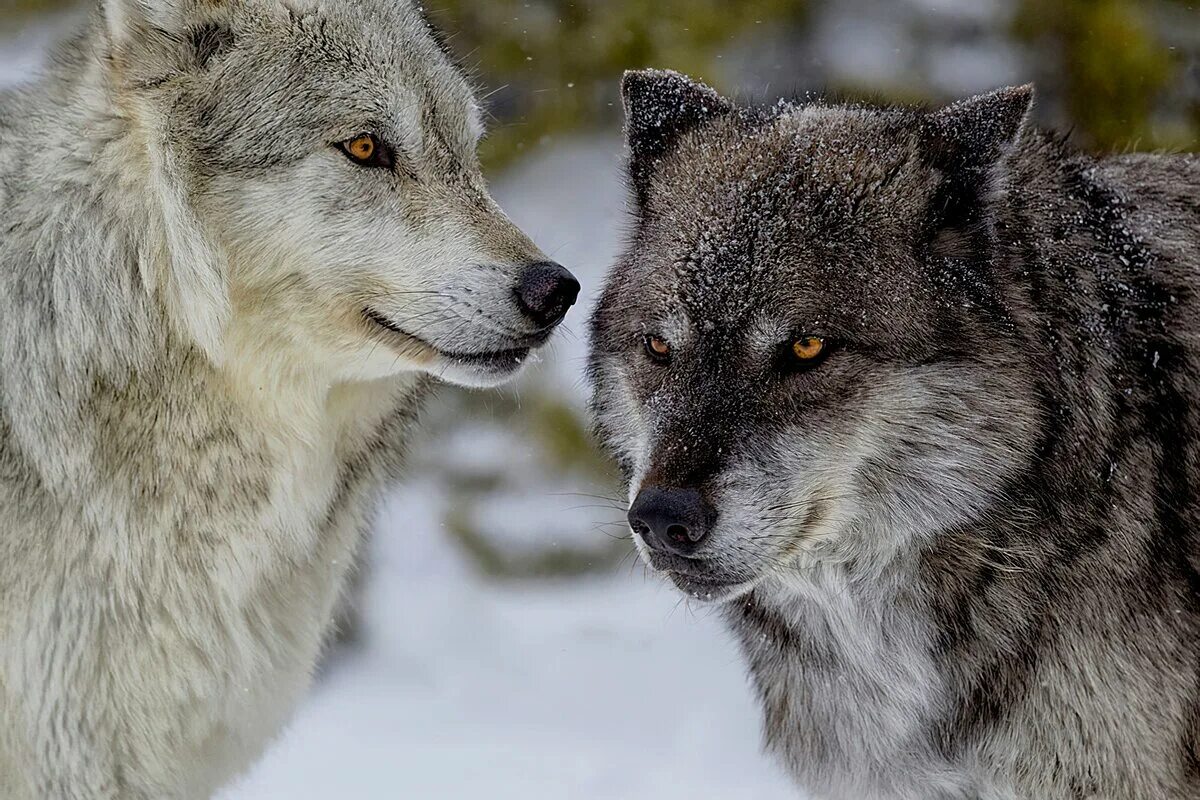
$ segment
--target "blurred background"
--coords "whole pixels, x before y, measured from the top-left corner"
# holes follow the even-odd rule
[[[796,796],[758,749],[758,720],[736,652],[710,609],[685,603],[642,568],[632,553],[617,476],[589,439],[583,373],[587,314],[606,269],[620,249],[625,221],[618,79],[625,67],[661,66],[688,72],[748,101],[817,92],[891,102],[939,102],[1004,85],[1035,81],[1039,122],[1068,131],[1079,146],[1096,152],[1200,149],[1200,6],[1184,0],[429,0],[429,10],[477,80],[493,119],[482,153],[499,201],[550,255],[577,272],[587,291],[554,348],[515,387],[499,393],[444,390],[430,412],[405,485],[390,493],[364,561],[354,602],[310,700],[269,755],[225,800],[268,798],[506,798],[771,800]],[[91,4],[65,0],[0,0],[0,85],[33,79],[51,43],[82,22]]]

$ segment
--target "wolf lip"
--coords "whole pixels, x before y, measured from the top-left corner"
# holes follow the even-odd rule
[[[485,368],[489,370],[514,370],[524,362],[536,344],[544,342],[547,336],[539,334],[529,337],[530,344],[500,350],[476,352],[460,352],[444,350],[401,328],[380,313],[368,308],[363,311],[364,317],[378,327],[419,344],[436,353],[443,358],[465,365]]]
[[[694,574],[672,570],[667,570],[663,573],[668,577],[678,590],[696,599],[708,602],[719,602],[730,599],[748,584],[744,581],[737,581],[698,576]]]
[[[514,368],[524,362],[531,352],[531,348],[526,347],[481,353],[457,353],[437,350],[444,357],[462,364],[486,367],[490,369],[510,367]]]
[[[738,592],[749,583],[745,579],[721,574],[708,562],[698,559],[691,559],[654,553],[650,557],[651,566],[664,575],[682,592],[696,599],[715,602],[727,599]]]

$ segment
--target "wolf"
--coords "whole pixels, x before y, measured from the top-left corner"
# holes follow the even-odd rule
[[[509,222],[487,192],[475,151],[483,125],[471,87],[415,4],[401,0],[105,0],[42,80],[0,100],[0,798],[76,800],[206,798],[254,760],[304,692],[380,489],[399,467],[415,416],[433,383],[489,387],[511,378],[548,339],[575,300],[580,285]]]
[[[677,73],[642,70],[624,78],[633,216],[630,245],[613,270],[591,324],[593,404],[600,436],[621,463],[630,488],[629,523],[644,559],[691,598],[717,605],[739,644],[762,708],[766,746],[810,796],[846,800],[1054,800],[1200,797],[1200,313],[1200,158],[1186,155],[1089,156],[1029,123],[1033,88],[1007,88],[932,110],[841,104],[818,99],[748,109]]]

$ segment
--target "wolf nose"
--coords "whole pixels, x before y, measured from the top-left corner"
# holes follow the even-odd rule
[[[541,327],[546,328],[560,323],[570,308],[576,303],[580,290],[580,284],[568,270],[556,263],[542,262],[528,267],[522,276],[516,292],[521,309],[526,315]]]
[[[664,489],[652,487],[643,489],[638,495],[629,512],[628,519],[632,529],[639,535],[650,549],[687,557],[694,554],[706,538],[716,514],[698,490],[692,489]]]

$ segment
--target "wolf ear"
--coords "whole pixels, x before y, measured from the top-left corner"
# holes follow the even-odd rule
[[[225,254],[207,237],[188,201],[178,153],[157,143],[169,138],[163,130],[163,113],[136,114],[138,135],[146,136],[154,204],[157,214],[147,221],[149,246],[140,255],[143,281],[148,291],[163,297],[173,323],[216,363],[222,358],[222,337],[230,312]],[[167,76],[206,68],[209,61],[234,43],[228,17],[233,4],[246,0],[102,0],[102,14],[109,34],[111,74],[120,89],[156,86]]]
[[[926,144],[935,163],[945,168],[988,169],[997,164],[1017,143],[1028,119],[1034,97],[1034,89],[1031,83],[1023,86],[1006,88],[960,101],[931,114],[927,117],[925,134]]]
[[[676,72],[661,70],[626,71],[622,81],[622,93],[626,115],[626,134],[631,157],[630,172],[639,200],[643,200],[657,165],[683,135],[709,121],[732,112],[733,105],[708,86]]]
[[[1000,90],[961,101],[926,116],[922,133],[922,147],[927,161],[943,175],[941,185],[929,205],[930,252],[956,260],[968,261],[982,246],[980,236],[988,233],[983,211],[989,198],[1003,190],[1007,159],[1017,146],[1027,123],[1034,96],[1032,84]]]
[[[136,66],[141,73],[155,72],[155,67],[144,61],[161,62],[157,67],[194,65],[203,68],[211,59],[232,44],[233,37],[226,22],[228,12],[235,0],[102,0],[102,9],[114,56],[125,67]],[[178,63],[181,55],[190,56],[184,62]]]

